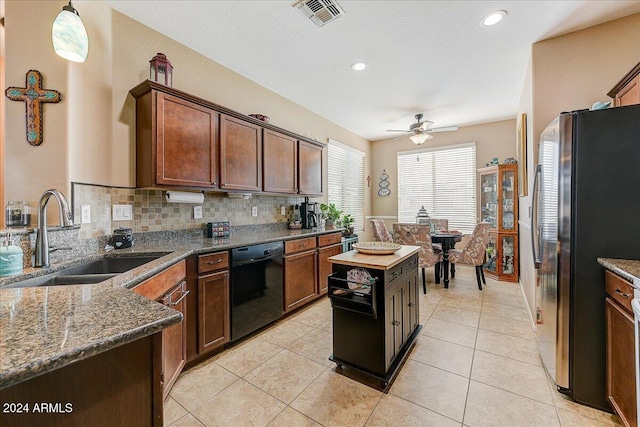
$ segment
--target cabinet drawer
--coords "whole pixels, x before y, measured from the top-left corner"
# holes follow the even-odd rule
[[[223,269],[227,269],[229,267],[228,258],[228,252],[218,252],[210,254],[202,255],[198,256],[198,273],[201,274]]]
[[[316,246],[316,237],[308,237],[310,238],[305,238],[288,241],[284,241],[285,254],[288,254],[302,251],[315,248]]]
[[[132,289],[133,291],[154,301],[160,298],[168,291],[173,288],[176,284],[185,279],[186,273],[185,261],[183,259],[182,261],[141,283]]]
[[[341,242],[341,233],[331,233],[333,234],[321,235],[323,236],[318,236],[317,241],[318,239],[318,247],[328,246],[329,245],[339,243]]]
[[[621,277],[607,270],[605,272],[606,293],[623,307],[630,313],[632,313],[631,301],[634,296],[633,288],[631,284]]]

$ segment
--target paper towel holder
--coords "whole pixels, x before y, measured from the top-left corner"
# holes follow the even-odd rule
[[[167,202],[174,203],[182,203],[199,204],[203,204],[205,197],[203,192],[196,192],[198,193],[190,192],[174,191],[168,190],[165,196]]]

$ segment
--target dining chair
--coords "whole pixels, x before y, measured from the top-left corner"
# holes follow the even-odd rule
[[[374,241],[387,242],[394,242],[393,238],[388,231],[383,219],[371,219],[370,222],[372,228],[372,232]]]
[[[449,250],[448,259],[451,264],[462,264],[475,266],[478,288],[482,291],[482,283],[486,284],[483,269],[483,265],[485,258],[486,247],[488,242],[490,226],[489,223],[482,222],[477,224],[471,236],[462,250],[453,249]]]
[[[441,264],[443,260],[442,252],[436,252],[433,248],[431,238],[430,228],[428,224],[394,223],[393,227],[395,242],[399,244],[408,245],[420,246],[419,254],[419,266],[422,270],[422,275],[423,291],[426,295],[426,277],[425,272],[427,267],[434,267],[436,284],[440,284],[440,276]]]

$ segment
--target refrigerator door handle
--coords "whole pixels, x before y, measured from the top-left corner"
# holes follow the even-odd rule
[[[534,260],[535,269],[539,269],[541,265],[540,252],[540,239],[539,232],[538,209],[538,200],[539,196],[538,192],[539,188],[539,179],[541,172],[541,165],[537,165],[535,171],[533,188],[532,193],[532,209],[531,232],[532,251]]]

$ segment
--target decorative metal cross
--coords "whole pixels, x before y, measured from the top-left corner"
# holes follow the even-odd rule
[[[26,83],[24,88],[14,87],[8,87],[5,92],[6,96],[12,100],[25,102],[26,114],[26,134],[28,142],[32,145],[37,146],[43,142],[43,116],[42,103],[58,103],[63,99],[59,91],[47,89],[42,89],[42,76],[40,72],[36,70],[29,70],[26,75]]]

